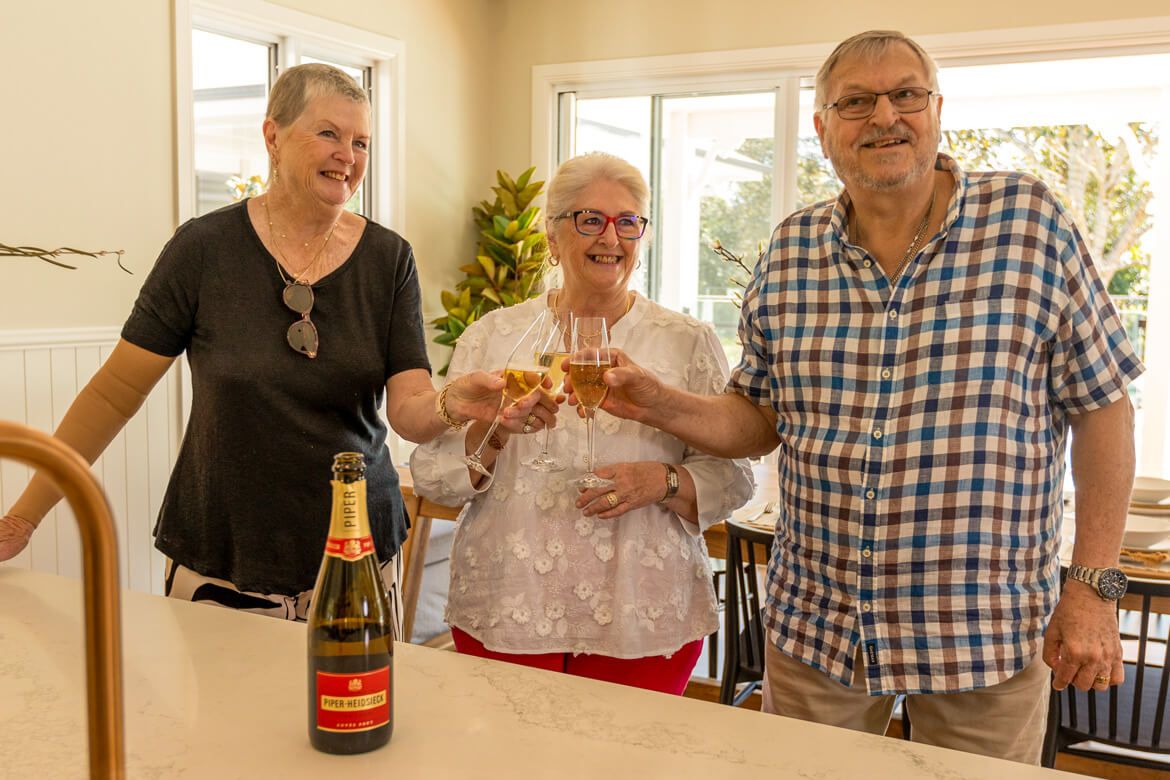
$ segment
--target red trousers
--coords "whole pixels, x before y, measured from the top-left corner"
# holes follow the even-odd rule
[[[452,626],[451,631],[456,649],[459,653],[600,680],[677,695],[682,694],[701,653],[703,640],[695,640],[683,646],[669,657],[657,656],[629,659],[621,659],[598,655],[562,653],[524,654],[502,653],[486,649],[483,644],[462,630]]]

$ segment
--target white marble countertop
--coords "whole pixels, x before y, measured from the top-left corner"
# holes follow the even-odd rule
[[[137,593],[123,592],[127,764],[129,778],[310,778],[317,780],[342,771],[389,777],[560,778],[875,778],[1015,779],[1061,776],[1051,771],[705,703],[407,645],[396,646],[394,735],[388,747],[362,756],[336,757],[314,752],[307,740],[305,626]],[[85,693],[79,581],[0,567],[0,778],[57,780],[86,777]]]

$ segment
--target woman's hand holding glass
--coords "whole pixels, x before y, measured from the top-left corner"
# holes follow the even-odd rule
[[[465,463],[473,470],[486,476],[491,474],[482,461],[483,452],[497,429],[502,426],[510,432],[527,434],[555,424],[557,401],[543,392],[535,392],[550,385],[545,379],[550,367],[540,364],[537,358],[544,321],[549,315],[542,313],[525,331],[510,353],[503,371],[502,394],[497,379],[497,404],[492,422],[474,453],[465,458]],[[511,407],[504,408],[511,401]]]

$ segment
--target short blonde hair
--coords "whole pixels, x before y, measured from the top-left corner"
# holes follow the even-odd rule
[[[845,59],[855,57],[874,61],[884,54],[895,44],[903,44],[909,47],[918,57],[926,71],[929,89],[937,93],[939,89],[937,65],[927,52],[916,42],[901,32],[888,30],[870,30],[853,36],[840,43],[823,63],[816,76],[815,85],[815,110],[820,112],[827,101],[827,86],[833,70]]]
[[[554,220],[572,210],[584,190],[595,181],[602,180],[614,182],[623,186],[636,201],[639,215],[648,218],[650,206],[650,190],[640,171],[626,160],[604,152],[592,152],[569,159],[559,166],[548,187],[546,221],[548,232],[552,232]]]
[[[314,98],[325,95],[334,95],[344,97],[369,107],[369,98],[365,90],[343,71],[333,66],[321,63],[310,63],[295,66],[285,71],[278,77],[269,94],[266,117],[272,119],[278,126],[286,127],[296,121]]]

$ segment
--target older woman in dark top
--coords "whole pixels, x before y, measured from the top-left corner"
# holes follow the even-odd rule
[[[494,418],[503,380],[479,371],[435,397],[426,358],[416,266],[410,245],[399,235],[344,209],[366,173],[370,142],[370,107],[365,93],[347,75],[330,66],[314,64],[288,69],[273,86],[263,132],[271,162],[268,193],[185,223],[170,240],[145,283],[113,353],[74,403],[55,434],[92,460],[102,452],[181,352],[188,355],[193,379],[192,412],[156,527],[156,546],[168,556],[166,593],[297,620],[306,614],[327,531],[330,508],[329,467],[336,451],[357,451],[366,457],[371,528],[387,585],[396,594],[399,566],[396,554],[406,536],[407,522],[378,410],[385,398],[389,423],[403,437],[420,443],[471,419]],[[60,493],[37,477],[0,523],[0,561],[17,554]],[[519,430],[531,412],[541,426],[552,419],[550,409],[527,402],[505,412],[504,427]]]

